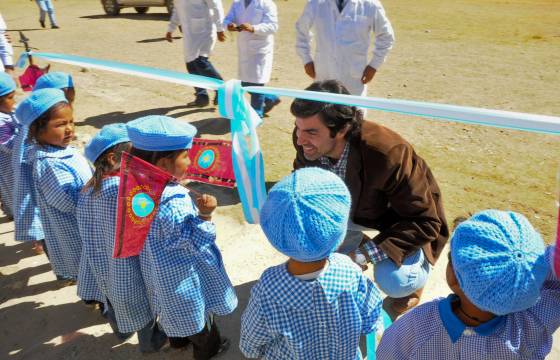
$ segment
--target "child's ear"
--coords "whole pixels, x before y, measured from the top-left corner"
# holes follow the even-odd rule
[[[457,289],[459,289],[460,288],[451,262],[449,261],[447,265],[446,272],[446,277],[447,283],[450,289],[455,293],[457,293]]]
[[[172,160],[166,157],[158,159],[155,165],[159,168],[164,170],[170,173],[173,173],[174,169],[174,168],[172,165]]]
[[[114,152],[109,152],[107,155],[107,160],[110,166],[114,169],[117,164],[117,160],[116,156]]]

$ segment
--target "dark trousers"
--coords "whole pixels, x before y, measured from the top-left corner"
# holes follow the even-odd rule
[[[199,56],[198,58],[190,62],[186,63],[187,71],[191,74],[204,76],[218,79],[223,80],[221,76],[209,60],[208,57]],[[197,97],[202,96],[208,97],[206,89],[202,88],[195,88],[195,94]]]
[[[274,102],[278,100],[278,97],[274,95],[267,95],[261,94],[251,93],[251,105],[256,112],[259,116],[263,117],[264,113],[265,102]],[[264,84],[260,83],[242,82],[241,85],[244,86],[264,86]]]
[[[152,320],[137,332],[139,346],[141,353],[149,353],[156,352],[165,344],[167,337],[165,333],[160,329],[156,320]],[[107,301],[108,307],[104,315],[108,321],[112,329],[115,336],[120,340],[125,340],[134,334],[132,333],[124,333],[120,332],[117,325],[115,313],[113,308],[109,301]]]
[[[191,342],[193,345],[193,354],[195,360],[206,360],[217,354],[220,348],[221,338],[216,323],[210,319],[211,325],[209,330],[207,323],[202,331],[194,335],[183,337],[169,337],[170,346],[174,348],[181,348],[186,346]]]

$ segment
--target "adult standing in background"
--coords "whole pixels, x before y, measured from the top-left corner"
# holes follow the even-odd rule
[[[6,34],[7,26],[1,14],[0,15],[0,72],[4,71],[8,73],[12,74],[14,70],[13,57],[13,49],[8,39]]]
[[[46,14],[48,14],[52,29],[58,29],[59,27],[56,22],[54,6],[51,0],[35,0],[39,8],[40,12],[40,16],[39,20],[41,27],[45,28],[46,27],[45,22]]]
[[[215,44],[216,37],[221,42],[225,41],[225,36],[223,26],[224,12],[221,0],[175,0],[174,4],[174,8],[183,32],[183,41],[185,61],[188,73],[192,74],[210,77],[222,80],[221,76],[209,60],[209,56]],[[209,97],[206,89],[200,88],[195,88],[195,100],[187,104],[188,107],[203,107],[209,105]],[[165,37],[169,40],[172,39],[169,30]],[[217,104],[217,94],[214,100],[214,104]]]
[[[308,0],[303,12],[296,24],[296,50],[303,62],[305,71],[312,79],[317,80],[337,79],[349,90],[351,94],[364,96],[367,91],[367,85],[373,78],[379,68],[383,63],[394,42],[394,35],[392,27],[386,16],[384,8],[378,0]],[[371,42],[372,31],[375,35],[375,42],[371,59],[367,59]],[[311,42],[315,34],[315,56],[311,55]]]

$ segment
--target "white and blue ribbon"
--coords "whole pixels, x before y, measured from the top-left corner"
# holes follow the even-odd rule
[[[239,193],[245,217],[249,223],[258,223],[259,219],[258,215],[266,197],[264,177],[264,164],[256,130],[262,120],[251,107],[244,94],[246,92],[284,96],[310,100],[356,106],[376,110],[478,125],[482,125],[541,133],[560,135],[560,121],[559,117],[432,103],[392,99],[387,99],[268,87],[241,87],[239,80],[224,81],[216,79],[174,71],[117,62],[70,55],[39,52],[22,53],[17,63],[18,67],[23,67],[29,55],[61,63],[99,69],[195,87],[218,90],[220,113],[231,120],[232,145],[234,168]]]

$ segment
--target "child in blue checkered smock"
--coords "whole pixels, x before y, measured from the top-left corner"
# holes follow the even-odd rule
[[[552,335],[560,326],[560,281],[553,273],[550,263],[553,250],[552,246],[546,248],[541,237],[524,216],[513,212],[486,210],[475,215],[457,227],[451,239],[449,261],[446,274],[447,282],[453,293],[446,298],[440,298],[419,306],[403,316],[384,332],[377,353],[378,359],[493,359],[544,359],[550,353],[552,345]]]
[[[248,358],[317,360],[340,359],[362,359],[359,344],[361,336],[375,331],[380,318],[382,303],[380,293],[375,284],[362,274],[362,270],[345,255],[334,253],[346,235],[351,200],[349,192],[343,181],[334,173],[318,168],[305,168],[296,171],[276,184],[271,190],[260,214],[261,226],[270,243],[279,251],[290,258],[286,263],[267,269],[251,291],[249,303],[242,316],[241,323],[240,350]]]
[[[80,267],[84,264],[92,269],[95,280],[104,296],[106,315],[116,335],[123,340],[134,332],[138,332],[139,347],[142,352],[156,351],[166,342],[166,336],[159,328],[150,307],[142,275],[138,256],[123,258],[112,258],[113,251],[119,180],[119,172],[120,158],[123,151],[129,151],[130,145],[125,124],[113,124],[104,126],[86,146],[85,151],[86,158],[95,165],[95,170],[91,179],[84,187],[78,201],[76,213],[83,249]],[[81,286],[79,277],[77,286]]]
[[[229,341],[220,337],[216,324],[213,320],[213,315],[228,315],[237,307],[237,297],[225,270],[220,252],[215,243],[216,238],[215,225],[210,221],[212,212],[216,206],[216,199],[208,195],[202,195],[193,203],[188,190],[176,183],[170,183],[164,189],[159,207],[152,223],[140,256],[141,267],[150,302],[164,331],[169,336],[171,347],[183,347],[189,343],[193,344],[194,359],[209,359],[227,349]],[[127,123],[128,134],[133,146],[131,154],[151,163],[178,178],[183,176],[190,163],[188,155],[197,128],[170,117],[160,116],[147,116]]]
[[[16,241],[33,241],[36,252],[42,253],[44,242],[44,234],[37,205],[32,193],[32,164],[28,161],[29,157],[28,155],[34,144],[28,138],[28,126],[19,125],[19,131],[14,141],[12,160],[12,167],[14,179],[14,191],[13,196],[15,213],[14,214],[15,227],[14,230]],[[37,81],[34,88],[35,91],[46,88],[52,88],[59,89],[63,91],[68,102],[72,104],[75,97],[75,92],[72,77],[70,74],[59,72],[51,72],[40,77]]]
[[[18,123],[14,114],[16,85],[11,76],[4,72],[0,72],[0,168],[4,170],[0,172],[0,200],[2,204],[2,209],[7,216],[13,217],[13,196],[14,180],[12,171],[5,171],[11,167],[11,159],[13,151],[14,140],[18,132]]]
[[[77,280],[81,249],[81,241],[78,231],[75,210],[80,190],[92,175],[91,169],[85,158],[75,149],[69,145],[74,135],[73,110],[60,89],[41,89],[34,92],[19,105],[16,111],[17,118],[25,126],[29,126],[29,138],[34,144],[29,155],[29,160],[33,165],[33,195],[37,202],[45,236],[46,249],[54,272],[58,279]]]

